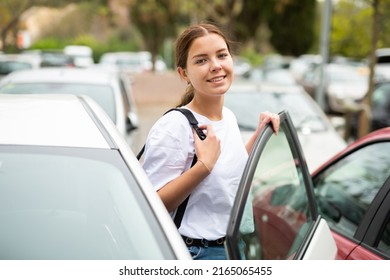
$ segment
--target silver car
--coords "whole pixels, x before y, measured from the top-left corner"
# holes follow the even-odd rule
[[[148,180],[142,168],[122,136],[101,108],[88,96],[60,95],[4,95],[0,97],[0,241],[0,259],[14,260],[18,259],[29,260],[37,259],[46,260],[77,260],[164,259],[190,259],[189,254],[170,216]]]
[[[0,94],[48,94],[68,94],[85,95],[89,96],[97,102],[105,111],[114,123],[118,129],[127,139],[130,145],[132,140],[129,133],[138,127],[138,115],[136,105],[132,94],[130,79],[118,72],[112,70],[108,71],[101,69],[92,69],[66,68],[62,67],[60,68],[44,68],[29,70],[17,71],[6,76],[0,83]]]
[[[266,111],[275,112],[279,112],[286,109],[290,114],[293,121],[306,156],[309,169],[312,172],[327,160],[341,150],[346,147],[346,142],[340,135],[332,125],[327,117],[318,105],[304,90],[297,86],[289,85],[288,88],[280,86],[272,86],[264,84],[254,84],[249,82],[238,85],[232,86],[225,98],[225,105],[231,109],[235,114],[241,131],[242,136],[246,142],[256,129],[260,112]]]

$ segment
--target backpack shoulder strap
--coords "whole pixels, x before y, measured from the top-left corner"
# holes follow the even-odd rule
[[[190,110],[183,108],[173,108],[169,110],[164,114],[166,114],[172,111],[178,111],[185,115],[187,119],[192,127],[196,132],[200,139],[203,140],[207,137],[206,136],[202,130],[198,127],[198,122],[193,114]]]
[[[185,115],[185,116],[189,122],[189,123],[196,132],[200,139],[204,140],[206,137],[205,133],[198,127],[198,122],[193,114],[190,110],[183,108],[173,108],[164,113],[164,115],[172,111],[178,111]],[[179,228],[189,199],[189,195],[179,206],[177,210],[174,218],[174,222],[177,228]],[[137,156],[138,161],[139,160],[144,152],[145,148],[145,144],[140,151]],[[195,153],[191,166],[192,167],[197,161],[197,157]]]
[[[201,140],[204,140],[206,137],[205,133],[198,127],[198,122],[193,114],[190,110],[183,108],[172,108],[164,113],[164,115],[172,111],[178,111],[182,113],[187,119],[189,123],[195,131]],[[141,158],[145,150],[145,145],[144,145],[136,156],[138,160]]]

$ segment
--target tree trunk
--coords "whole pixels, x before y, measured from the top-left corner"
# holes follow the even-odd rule
[[[380,30],[380,11],[379,13],[380,0],[373,0],[372,3],[373,13],[372,32],[371,48],[369,70],[370,68],[369,77],[369,86],[367,94],[362,103],[363,109],[360,114],[359,121],[359,128],[358,137],[361,137],[367,134],[371,131],[371,113],[372,96],[374,88],[375,78],[374,80],[375,74],[376,57],[375,53],[377,46]]]

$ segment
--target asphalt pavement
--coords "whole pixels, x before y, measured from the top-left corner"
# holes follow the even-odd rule
[[[135,100],[137,107],[140,122],[138,130],[133,133],[133,139],[132,150],[136,153],[141,149],[146,139],[148,132],[157,119],[168,110],[178,104],[185,90],[186,83],[180,80],[177,73],[172,71],[161,73],[146,73],[134,75],[132,78],[133,82],[133,91]]]

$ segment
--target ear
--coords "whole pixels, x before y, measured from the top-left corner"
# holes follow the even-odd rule
[[[189,81],[186,70],[180,67],[177,67],[177,71],[181,80],[186,81],[188,83]]]

